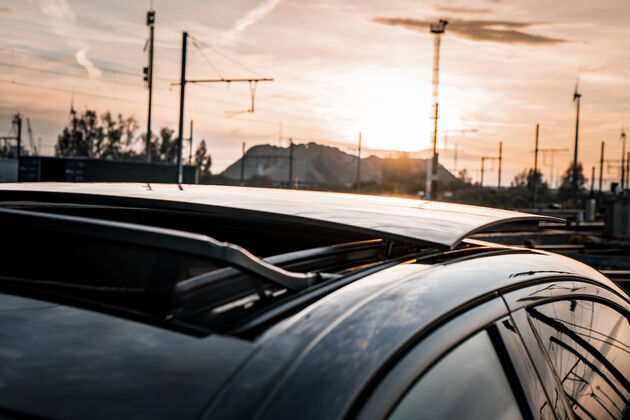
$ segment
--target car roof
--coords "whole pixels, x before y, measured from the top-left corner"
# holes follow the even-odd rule
[[[538,283],[547,278],[585,279],[621,294],[620,289],[594,269],[569,258],[545,252],[503,248],[445,264],[405,264],[395,266],[359,280],[320,300],[289,320],[272,328],[261,340],[260,348],[221,391],[207,411],[208,418],[339,418],[345,415],[366,385],[392,356],[407,346],[426,329],[434,327],[440,320],[471,303],[478,304],[498,296],[497,290]]]
[[[453,250],[463,239],[474,233],[507,227],[523,230],[542,221],[559,222],[563,220],[552,217],[466,205],[402,198],[297,190],[290,190],[207,185],[149,184],[119,183],[80,184],[60,183],[0,184],[0,199],[5,200],[12,196],[24,199],[76,201],[86,199],[95,204],[108,204],[112,205],[133,204],[165,207],[182,210],[189,209],[232,214],[237,212],[244,217],[264,214],[277,220],[285,220],[300,225],[317,225],[392,239],[410,241]]]
[[[9,360],[13,377],[0,400],[3,406],[31,414],[65,413],[63,417],[82,417],[92,411],[91,417],[128,417],[136,415],[154,417],[196,417],[203,411],[207,418],[331,418],[340,417],[383,363],[421,331],[457,308],[486,296],[494,297],[497,290],[553,275],[571,278],[589,278],[603,286],[616,290],[610,281],[593,269],[568,258],[543,252],[503,247],[439,264],[427,263],[398,264],[364,277],[341,288],[273,326],[261,336],[251,340],[220,334],[196,337],[71,306],[50,304],[30,298],[0,294],[0,304],[5,309],[0,324],[6,333],[2,354],[20,354]],[[48,381],[41,378],[54,378],[54,385],[47,391]],[[37,396],[35,407],[28,404]]]

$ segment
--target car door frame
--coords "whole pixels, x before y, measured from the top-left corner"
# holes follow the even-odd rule
[[[499,335],[491,330],[495,323],[509,316],[509,310],[499,295],[495,294],[495,298],[486,301],[458,314],[453,318],[438,327],[421,341],[413,346],[395,362],[388,371],[382,373],[380,379],[370,391],[366,391],[363,397],[355,405],[356,409],[347,414],[345,418],[355,418],[361,420],[386,418],[400,402],[411,388],[437,363],[446,355],[470,338],[481,331],[487,331],[504,373],[511,386],[513,394],[520,411],[526,419],[531,417],[531,407],[524,393],[522,384],[517,380],[514,384],[506,368],[506,362],[510,367],[512,362],[504,351],[504,343],[498,344]]]
[[[541,348],[533,328],[528,320],[527,309],[554,302],[576,299],[594,301],[610,307],[621,313],[625,312],[626,316],[630,319],[630,303],[627,297],[614,288],[590,279],[574,276],[557,275],[552,277],[547,277],[511,290],[506,291],[501,295],[510,311],[510,315],[530,356],[533,366],[536,370],[549,399],[552,394],[562,400],[562,407],[564,412],[558,412],[557,417],[564,417],[566,412],[569,417],[573,416],[573,411],[558,377],[552,368],[552,364],[546,351]]]

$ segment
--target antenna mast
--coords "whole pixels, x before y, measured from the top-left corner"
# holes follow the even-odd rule
[[[440,53],[441,37],[445,31],[445,27],[449,22],[445,20],[441,20],[438,22],[430,25],[430,31],[434,36],[434,50],[433,73],[433,118],[434,122],[433,133],[433,153],[431,169],[431,182],[427,184],[430,185],[429,198],[436,197],[437,193],[438,175],[438,163],[437,142],[438,120],[438,97],[439,75],[439,67]]]

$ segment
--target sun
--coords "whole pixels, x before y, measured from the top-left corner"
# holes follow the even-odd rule
[[[400,77],[383,77],[379,75],[366,77],[359,83],[363,88],[354,95],[352,106],[356,109],[355,119],[362,134],[363,144],[370,148],[411,152],[432,148],[432,138],[433,128],[431,90],[431,83],[422,83],[415,79]],[[457,128],[459,120],[457,110],[449,109],[440,113],[439,130]]]

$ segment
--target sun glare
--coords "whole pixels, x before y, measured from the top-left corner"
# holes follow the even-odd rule
[[[433,126],[431,102],[427,100],[431,94],[431,86],[411,79],[395,78],[380,75],[367,78],[360,84],[365,87],[358,93],[359,103],[355,106],[358,115],[356,119],[363,138],[363,145],[369,148],[403,151],[417,151],[431,148]],[[457,110],[449,109],[448,114],[439,118],[440,129],[448,128],[458,121]]]

